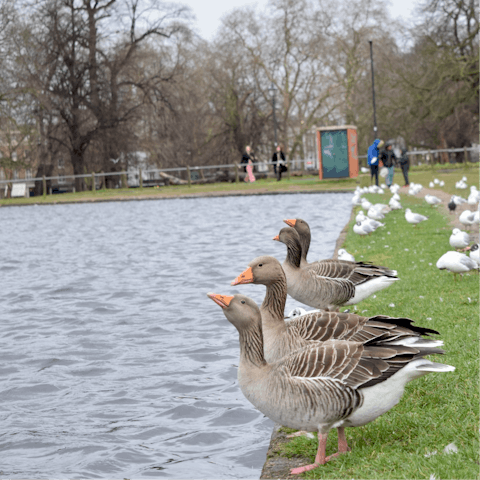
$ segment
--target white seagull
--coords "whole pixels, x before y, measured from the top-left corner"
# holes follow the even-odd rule
[[[460,215],[459,217],[459,221],[467,227],[471,226],[475,221],[475,214],[469,210],[464,210]]]
[[[424,198],[427,203],[433,206],[438,204],[441,203],[441,199],[433,195],[426,194]]]
[[[453,273],[454,273],[454,278],[456,281],[456,274],[462,274],[471,270],[477,268],[477,263],[473,259],[462,253],[453,251],[449,251],[440,257],[436,264],[437,268],[441,270],[445,269]]]
[[[349,253],[344,249],[343,248],[338,250],[337,258],[340,260],[355,262],[355,259],[353,255]]]
[[[455,228],[454,228],[450,237],[449,240],[450,245],[454,248],[458,249],[462,249],[466,247],[470,244],[470,237],[468,233],[460,230],[461,229]]]
[[[480,253],[479,244],[477,243],[466,249],[470,251],[470,258],[474,260],[477,264],[477,269],[480,268]]]
[[[353,226],[353,229],[354,233],[355,233],[362,236],[367,235],[372,231],[374,231],[365,224],[358,222]]]
[[[412,212],[411,209],[407,208],[405,212],[405,218],[407,222],[416,226],[416,224],[420,223],[428,219],[426,216]]]

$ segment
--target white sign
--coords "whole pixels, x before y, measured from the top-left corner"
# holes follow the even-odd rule
[[[20,197],[26,197],[26,183],[15,183],[12,186],[11,198]]]

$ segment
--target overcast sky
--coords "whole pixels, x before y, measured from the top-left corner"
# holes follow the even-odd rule
[[[196,17],[195,27],[199,35],[207,40],[211,40],[219,26],[221,17],[235,8],[247,5],[258,5],[261,9],[267,5],[268,0],[180,0],[180,3],[190,6]],[[418,0],[390,0],[390,13],[393,18],[403,17],[406,20],[408,20],[416,4],[418,4]]]

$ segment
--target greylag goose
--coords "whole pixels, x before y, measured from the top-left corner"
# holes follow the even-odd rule
[[[421,335],[439,334],[435,330],[414,326],[412,320],[405,318],[393,318],[385,316],[376,316],[370,318],[348,313],[317,311],[310,312],[289,318],[284,322],[284,312],[287,295],[287,279],[280,263],[273,257],[263,256],[257,258],[250,262],[249,267],[233,281],[231,285],[236,285],[250,283],[266,285],[266,294],[261,307],[262,324],[264,340],[265,357],[268,362],[276,361],[293,352],[309,345],[314,341],[343,340],[355,341],[367,344],[375,343],[384,345],[388,344],[403,345],[419,347],[434,347],[443,345],[442,341],[422,338]]]
[[[259,308],[254,301],[243,295],[226,296],[209,293],[209,297],[221,306],[227,320],[238,329],[240,344],[240,358],[238,370],[238,382],[244,396],[261,412],[277,423],[298,430],[317,431],[319,443],[314,463],[290,470],[292,474],[299,474],[313,469],[335,457],[350,450],[345,437],[344,428],[362,426],[374,420],[391,409],[400,401],[406,384],[410,381],[431,372],[447,372],[456,369],[451,366],[432,362],[423,358],[425,355],[445,353],[437,348],[419,348],[400,346],[368,346],[357,342],[341,341],[319,343],[296,352],[276,362],[269,363],[265,360],[263,350],[262,320]],[[338,428],[338,452],[326,457],[327,436],[331,428]]]
[[[356,284],[361,283],[368,278],[384,276],[394,277],[398,274],[395,270],[391,270],[385,267],[372,265],[367,263],[358,262],[339,259],[327,259],[314,262],[308,263],[306,259],[311,240],[311,235],[310,228],[307,222],[298,218],[284,220],[285,223],[298,232],[301,250],[300,255],[300,264],[301,268],[309,267],[310,268],[316,268],[319,275],[334,277],[344,277],[349,278]],[[371,219],[367,219],[363,214],[363,218],[372,229],[365,230],[369,233],[378,227],[378,223]]]
[[[386,288],[397,280],[396,272],[383,267],[378,267],[374,265],[335,260],[326,260],[310,264],[303,268],[300,267],[301,251],[300,238],[297,231],[290,227],[284,227],[274,239],[283,243],[287,246],[287,256],[283,264],[283,268],[287,278],[288,293],[295,299],[312,307],[323,309],[358,303],[374,293]]]

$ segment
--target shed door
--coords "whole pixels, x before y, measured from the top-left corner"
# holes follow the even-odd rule
[[[323,178],[330,178],[349,177],[348,145],[347,140],[347,130],[339,130],[337,131],[325,131],[321,132],[321,142],[322,164]]]

